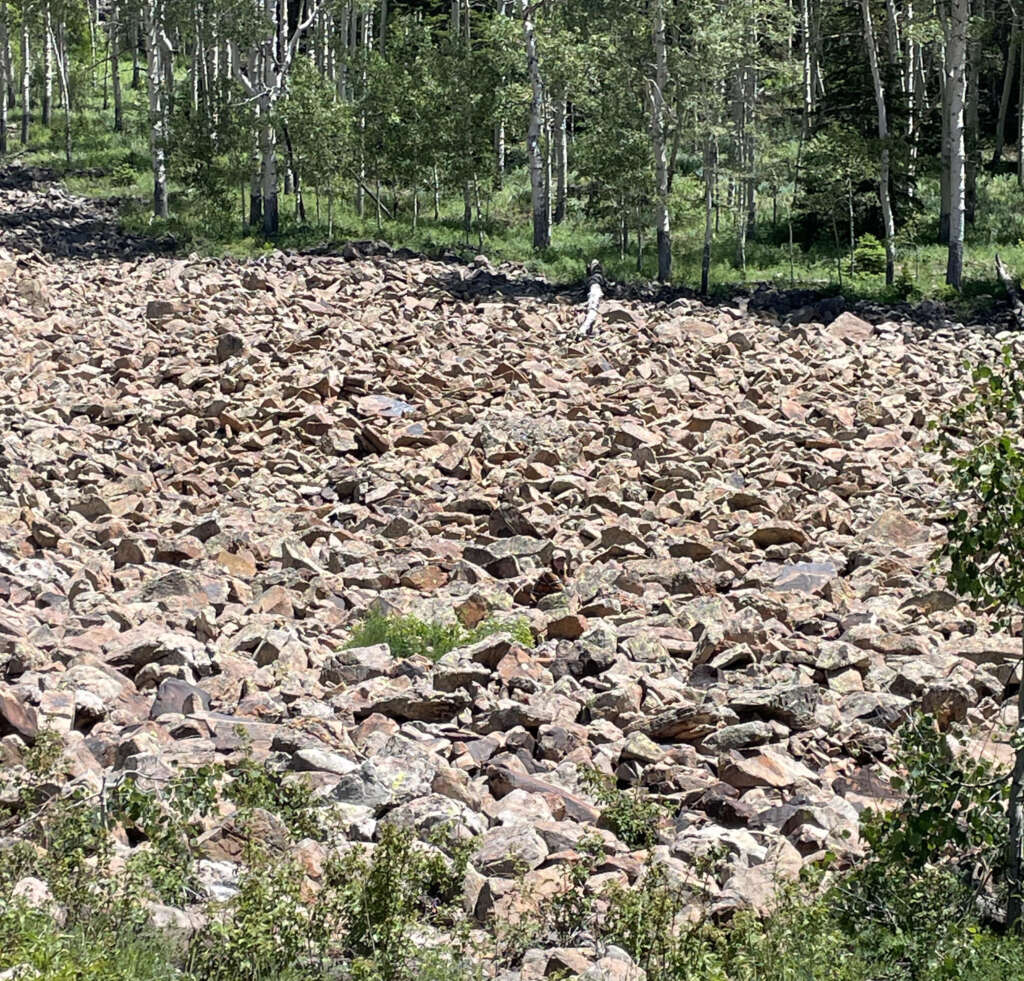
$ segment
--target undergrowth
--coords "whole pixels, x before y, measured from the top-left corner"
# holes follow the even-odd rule
[[[470,629],[457,622],[425,621],[413,616],[387,615],[372,611],[353,630],[345,648],[354,648],[387,644],[393,656],[400,659],[420,655],[436,661],[454,649],[470,645],[497,633],[509,633],[515,642],[530,649],[535,643],[528,622],[523,618],[508,620],[490,618]]]
[[[256,257],[274,249],[299,250],[370,238],[433,255],[453,251],[468,259],[480,251],[496,262],[513,261],[557,284],[579,282],[590,259],[600,259],[609,278],[621,282],[655,279],[657,251],[648,243],[636,253],[639,241],[633,228],[626,253],[616,243],[618,222],[587,213],[584,185],[574,175],[566,220],[552,228],[552,246],[538,254],[532,247],[528,176],[524,167],[510,172],[499,190],[482,181],[470,241],[465,240],[462,192],[442,196],[437,217],[422,212],[415,223],[409,194],[387,194],[391,218],[368,212],[360,218],[354,205],[354,193],[334,195],[332,219],[313,188],[306,191],[306,220],[298,219],[295,195],[280,194],[281,228],[275,240],[268,240],[244,221],[247,187],[198,190],[173,166],[169,191],[171,219],[164,221],[151,217],[152,177],[148,163],[147,112],[144,91],[125,88],[125,132],[115,134],[96,94],[85,94],[73,117],[74,164],[65,163],[62,124],[48,130],[34,122],[28,147],[10,152],[11,159],[52,169],[76,194],[116,199],[124,229],[165,241],[171,235],[180,253]],[[828,238],[790,248],[785,220],[771,218],[770,206],[749,230],[745,265],[737,265],[737,233],[725,212],[717,218],[710,269],[711,297],[728,302],[736,292],[760,283],[817,290],[826,295],[840,291],[849,299],[891,303],[928,297],[946,302],[962,317],[987,310],[1005,294],[993,267],[997,251],[1014,271],[1024,268],[1024,226],[1021,191],[1010,175],[984,172],[978,178],[978,221],[968,226],[963,291],[957,295],[945,285],[946,248],[937,243],[937,228],[910,226],[897,239],[897,281],[889,287],[863,250],[853,261]],[[699,282],[704,238],[703,191],[699,174],[683,170],[677,175],[672,194],[673,282],[692,287]],[[917,187],[926,213],[937,213],[938,181],[935,175],[920,173]]]
[[[920,716],[900,731],[904,801],[889,812],[866,812],[862,828],[872,852],[841,873],[829,854],[780,890],[767,917],[744,911],[722,920],[714,897],[728,885],[729,866],[719,863],[680,880],[670,867],[649,856],[636,882],[593,888],[594,876],[610,868],[601,835],[588,833],[562,867],[559,886],[534,897],[527,876],[505,886],[520,891],[519,914],[483,924],[489,933],[472,935],[461,905],[466,872],[477,844],[444,825],[418,839],[414,832],[382,821],[374,845],[344,844],[332,834],[338,823],[329,802],[252,757],[181,772],[165,780],[126,777],[108,789],[59,789],[64,768],[59,737],[46,733],[4,777],[6,811],[0,814],[0,972],[65,981],[309,981],[334,978],[364,981],[465,981],[482,977],[486,960],[513,968],[527,949],[558,944],[603,950],[613,943],[629,953],[651,981],[1000,981],[1024,976],[1024,944],[994,928],[986,911],[1006,902],[997,864],[1005,843],[1003,777],[958,750],[957,738]],[[634,848],[651,848],[669,816],[639,791],[617,789],[614,781],[592,770],[582,781],[602,808],[603,821]],[[245,839],[244,862],[226,898],[211,899],[201,883],[199,837],[228,813]],[[321,843],[323,858],[314,884],[296,852],[245,830],[259,809],[278,816],[293,843],[307,837]],[[189,939],[158,933],[148,911],[155,901],[191,911],[196,928]],[[56,909],[34,909],[11,899],[12,887],[26,875],[45,881]],[[125,839],[136,846],[126,861]]]

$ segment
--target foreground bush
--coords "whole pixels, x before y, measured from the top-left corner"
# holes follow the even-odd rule
[[[990,913],[1005,904],[1004,885],[993,872],[1004,843],[1005,778],[957,751],[957,741],[924,717],[912,720],[900,733],[905,801],[889,814],[866,814],[862,830],[873,851],[853,869],[839,873],[826,861],[783,890],[770,917],[741,913],[722,923],[694,889],[675,885],[659,864],[649,864],[634,887],[616,889],[602,905],[585,888],[606,857],[599,835],[580,840],[577,857],[565,864],[562,888],[515,924],[495,923],[472,939],[461,907],[463,880],[474,844],[442,827],[424,843],[409,831],[381,823],[374,846],[340,844],[330,806],[252,758],[177,774],[157,792],[126,779],[109,794],[103,807],[80,791],[43,799],[60,751],[48,736],[40,740],[17,783],[14,810],[0,820],[0,973],[14,968],[16,977],[100,981],[306,981],[341,978],[363,981],[466,981],[483,976],[485,962],[514,969],[528,947],[616,945],[628,952],[651,981],[996,981],[1024,977],[1024,944],[1000,932]],[[314,889],[292,853],[267,846],[252,834],[234,896],[219,902],[206,900],[197,875],[202,818],[232,806],[236,828],[270,813],[293,838],[323,841],[327,856]],[[606,820],[640,847],[652,846],[663,811],[639,791],[624,791],[591,773]],[[155,902],[191,910],[196,928],[187,941],[154,932],[149,911]],[[60,915],[10,899],[13,883],[30,874],[46,882]],[[127,862],[115,862],[116,829],[145,846],[135,848]]]

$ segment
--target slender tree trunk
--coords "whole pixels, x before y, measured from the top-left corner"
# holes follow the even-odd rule
[[[530,0],[520,0],[528,76],[531,88],[531,96],[527,136],[527,147],[531,184],[531,200],[533,216],[533,248],[539,251],[550,247],[550,226],[548,220],[548,194],[544,179],[545,167],[541,146],[544,96],[538,58],[532,11]]]
[[[131,90],[138,90],[141,86],[140,48],[142,44],[140,40],[142,37],[142,28],[136,15],[132,20],[130,32],[130,36],[132,40],[132,49],[133,57]]]
[[[656,218],[658,261],[658,280],[664,283],[670,280],[672,259],[668,197],[668,173],[666,159],[664,97],[668,82],[665,15],[664,0],[653,0],[652,40],[654,52],[655,78],[648,81],[650,105],[650,129],[655,170]]]
[[[97,58],[96,38],[99,27],[99,0],[87,0],[86,4],[88,16],[88,20],[90,44],[90,84],[94,89],[96,84],[96,69],[102,59]],[[65,41],[65,57],[70,59],[70,46]],[[65,20],[64,14],[61,21]],[[70,68],[68,72],[70,79]],[[104,109],[108,108],[104,104]]]
[[[861,0],[865,36],[876,104],[878,134],[880,143],[879,191],[885,234],[886,262],[886,285],[892,285],[894,278],[894,244],[895,230],[890,195],[890,155],[886,100],[878,61],[877,48],[870,8],[870,0]]]
[[[1005,146],[1006,121],[1011,100],[1013,96],[1019,46],[1019,20],[1014,18],[1007,50],[1007,55],[995,135],[995,142],[992,161],[994,168],[1001,162]]]
[[[69,53],[65,43],[63,23],[58,36],[51,36],[51,42],[55,53],[64,115],[64,129],[65,159],[68,166],[72,164],[72,141],[70,91],[68,65]]]
[[[268,103],[263,113],[264,119],[260,131],[260,181],[262,204],[262,229],[264,234],[269,237],[276,235],[279,227],[277,164],[277,138],[276,131],[270,116],[270,108]]]
[[[10,54],[7,0],[0,0],[0,156],[6,155],[8,148],[7,128],[8,124],[8,96],[9,62]]]
[[[717,163],[714,142],[712,137],[708,136],[705,141],[704,162],[704,200],[705,222],[704,240],[701,269],[701,283],[700,291],[703,296],[708,295],[712,245],[714,230],[713,220],[714,206],[714,193]]]
[[[1017,144],[1018,166],[1017,173],[1018,185],[1024,187],[1024,30],[1018,32],[1019,36],[1018,71],[1018,127]]]
[[[755,240],[757,229],[757,141],[756,136],[758,101],[757,69],[756,62],[747,65],[744,75],[744,82],[746,119],[744,129],[745,157],[747,168],[746,190],[747,194],[745,227],[749,237]],[[750,40],[750,51],[756,51],[758,42],[756,20]]]
[[[951,172],[950,86],[948,77],[944,71],[941,98],[941,135],[939,244],[948,244],[950,240]]]
[[[259,149],[259,136],[254,140],[249,181],[249,225],[251,229],[256,230],[262,225],[262,197],[261,174],[261,159]],[[258,124],[258,105],[257,107],[257,126]]]
[[[948,126],[950,137],[950,226],[946,282],[959,291],[962,278],[965,210],[965,159],[964,110],[967,80],[967,38],[970,14],[970,0],[952,0],[950,35],[947,45],[946,84],[949,91],[948,104]]]
[[[495,126],[495,185],[497,189],[501,189],[503,185],[506,166],[506,152],[505,131],[504,120],[499,120]]]
[[[811,25],[810,0],[801,0],[801,26],[803,70],[803,105],[802,124],[803,138],[805,142],[810,133],[810,120],[814,110],[815,98],[813,64],[813,47],[811,39]]]
[[[978,37],[973,37],[968,46],[968,64],[967,101],[965,117],[965,220],[967,224],[974,225],[977,200],[977,184],[978,172],[981,166],[981,147],[979,125],[979,81],[982,46]],[[983,21],[986,15],[986,7],[985,0],[978,0],[978,15]]]
[[[283,132],[288,160],[288,172],[291,176],[292,188],[295,198],[295,212],[298,219],[304,223],[306,219],[306,215],[301,177],[296,164],[292,140],[287,126],[283,126]]]
[[[111,21],[109,26],[111,79],[114,109],[113,131],[121,133],[124,129],[122,90],[120,72],[120,39],[122,27],[119,21],[121,10],[118,2],[114,2],[111,8]]]
[[[21,72],[21,115],[20,141],[22,145],[27,145],[31,120],[31,53],[27,7],[23,11],[20,40]]]
[[[914,194],[914,180],[916,176],[919,145],[920,126],[919,121],[921,96],[919,92],[919,83],[916,68],[919,44],[913,35],[914,13],[914,0],[908,0],[905,7],[906,15],[906,62],[904,72],[906,83],[907,113],[907,126],[906,133],[909,151],[908,176],[910,180],[910,195]]]
[[[553,99],[554,118],[553,123],[555,186],[555,196],[553,220],[556,225],[562,223],[566,217],[568,153],[566,118],[566,99],[563,92],[558,92]]]
[[[46,0],[44,7],[43,40],[43,88],[41,108],[41,122],[46,127],[50,127],[52,123],[52,113],[54,70],[54,51],[52,15],[50,1]]]
[[[906,80],[901,57],[901,45],[899,21],[896,5],[896,0],[886,0],[885,6],[886,10],[886,28],[888,60],[889,65],[897,71],[899,76],[900,89],[901,93],[906,93]]]
[[[506,139],[504,118],[499,118],[495,124],[494,138],[495,156],[495,188],[500,190],[503,186],[506,166]],[[502,17],[508,16],[509,10],[509,0],[497,0],[496,5],[497,13]],[[501,84],[505,84],[505,77],[502,75]]]
[[[847,192],[848,244],[850,260],[850,274],[852,278],[856,271],[855,251],[856,245],[854,196],[852,179],[848,175],[847,180]]]
[[[10,20],[8,15],[3,42],[3,52],[0,56],[3,60],[5,67],[5,81],[7,96],[7,110],[16,108],[17,92],[17,86],[14,71],[14,62],[10,28]],[[3,5],[7,6],[7,0],[3,0]]]
[[[151,158],[154,187],[153,198],[155,218],[167,219],[168,214],[166,159],[167,113],[166,99],[164,91],[165,75],[163,60],[165,53],[163,34],[163,0],[145,0],[144,19],[146,46]]]

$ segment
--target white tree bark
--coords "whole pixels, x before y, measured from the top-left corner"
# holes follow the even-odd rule
[[[20,41],[21,71],[21,107],[22,111],[20,133],[20,141],[23,145],[27,145],[31,120],[31,54],[27,4],[23,11]]]
[[[537,51],[535,33],[530,0],[520,0],[527,68],[531,91],[527,136],[527,149],[531,182],[531,201],[533,217],[533,248],[538,251],[550,247],[550,227],[548,219],[548,195],[545,183],[545,167],[541,146],[541,138],[543,123],[544,92]]]
[[[64,26],[62,22],[59,32],[51,31],[50,41],[57,64],[58,75],[64,112],[64,138],[66,163],[70,166],[72,162],[72,143],[69,68],[69,54],[66,44]]]
[[[1018,137],[1017,141],[1018,161],[1018,185],[1024,187],[1024,31],[1020,31],[1019,35],[1018,74],[1019,79],[1018,92]]]
[[[290,31],[286,12],[282,10],[279,17],[276,0],[263,0],[264,34],[257,48],[252,52],[244,69],[234,41],[230,41],[231,63],[235,78],[255,103],[259,120],[258,150],[259,164],[258,177],[254,175],[251,191],[250,224],[256,211],[255,197],[259,197],[263,233],[269,236],[277,235],[279,227],[277,156],[277,134],[273,114],[276,104],[284,92],[289,72],[302,35],[315,21],[319,7],[317,3],[308,4],[305,18]]]
[[[8,13],[7,0],[0,0],[0,156],[5,155],[8,150],[7,136],[8,114],[8,87],[10,50],[9,41]]]
[[[870,0],[861,0],[865,36],[876,104],[878,135],[881,146],[879,172],[879,194],[883,217],[886,254],[886,284],[891,285],[894,279],[894,243],[895,233],[890,191],[890,162],[889,135],[885,94],[879,67],[877,48],[870,8]]]
[[[566,99],[564,92],[557,92],[553,101],[553,123],[552,127],[555,187],[555,194],[553,220],[556,225],[562,223],[566,217],[567,201],[567,180],[568,160]]]
[[[5,73],[5,81],[7,96],[7,109],[15,108],[16,102],[16,82],[14,73],[13,56],[10,28],[10,18],[8,13],[2,41],[4,50],[0,57],[3,62]],[[8,9],[7,0],[1,0],[4,10]]]
[[[655,78],[648,82],[650,106],[650,131],[655,168],[656,212],[656,226],[658,261],[658,280],[666,283],[671,277],[671,251],[670,220],[668,202],[668,170],[666,161],[664,97],[668,82],[665,13],[665,0],[653,0],[652,19],[652,39],[655,63]]]
[[[51,6],[50,1],[46,0],[44,7],[43,40],[43,55],[44,59],[43,76],[43,91],[41,109],[41,123],[48,128],[52,122],[52,110],[54,79],[54,57],[53,26]]]
[[[814,109],[815,96],[812,61],[813,57],[813,50],[811,36],[811,23],[810,0],[801,0],[801,26],[803,70],[803,111],[802,120],[804,139],[808,137],[810,129],[810,119]]]
[[[920,131],[919,121],[921,97],[917,65],[919,57],[920,42],[914,38],[914,0],[906,0],[906,55],[904,73],[907,97],[907,125],[906,134],[910,149],[909,176],[912,180],[916,174]]]
[[[147,82],[152,173],[154,185],[153,198],[153,217],[166,219],[168,214],[166,151],[167,133],[167,106],[164,88],[166,75],[164,62],[171,57],[171,46],[164,29],[164,18],[165,10],[163,0],[146,0],[143,10],[143,23],[147,62]]]
[[[964,118],[967,81],[967,40],[970,11],[970,0],[953,0],[946,49],[946,84],[948,95],[949,171],[949,238],[946,282],[959,290],[962,278],[965,213],[965,183],[966,179]]]

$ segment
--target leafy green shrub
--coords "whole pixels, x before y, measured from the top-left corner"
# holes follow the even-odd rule
[[[385,824],[371,855],[357,847],[325,868],[324,887],[329,897],[322,905],[328,923],[332,917],[342,927],[346,958],[351,958],[355,975],[367,979],[396,979],[416,977],[420,952],[412,931],[425,924],[446,927],[455,935],[455,925],[464,919],[458,902],[471,848],[457,848],[455,860],[447,858],[440,849],[425,847],[416,841],[410,831]]]
[[[242,809],[262,808],[278,815],[296,839],[307,837],[322,840],[325,834],[327,816],[323,807],[317,802],[309,785],[302,781],[284,782],[278,772],[247,756],[226,771],[231,779],[225,784],[224,795]]]
[[[133,187],[137,182],[138,176],[136,170],[129,162],[125,161],[117,165],[110,174],[109,181],[112,186],[119,187]]]
[[[997,774],[991,765],[958,751],[930,717],[919,715],[906,722],[897,735],[903,775],[893,778],[893,785],[905,795],[900,807],[887,811],[866,811],[860,829],[872,852],[829,894],[833,915],[850,931],[865,937],[872,936],[898,960],[928,967],[928,977],[956,977],[952,971],[977,924],[979,899],[999,867],[1007,844],[1005,805],[1008,792],[1007,774]]]
[[[586,891],[586,884],[605,855],[603,839],[597,834],[583,836],[575,847],[580,857],[564,865],[565,872],[563,888],[548,899],[542,910],[542,918],[550,928],[559,945],[570,946],[577,942],[580,935],[597,926],[595,897]]]
[[[1014,243],[1024,237],[1024,191],[1019,185],[1015,176],[1010,174],[992,174],[987,180],[978,182],[978,198],[973,233],[978,240],[991,243]]]
[[[472,644],[496,633],[508,632],[519,645],[532,648],[534,641],[528,623],[522,618],[506,622],[492,617],[470,630],[457,622],[450,624],[433,621],[425,621],[413,616],[385,615],[372,610],[354,630],[346,647],[351,648],[387,644],[395,658],[406,658],[420,655],[436,661],[454,649]]]
[[[312,921],[311,907],[301,900],[302,875],[297,866],[287,862],[272,863],[267,861],[246,869],[238,882],[238,895],[217,909],[190,951],[188,970],[196,977],[216,981],[239,981],[244,978],[302,978],[301,962],[307,959],[311,948],[319,938],[310,936]]]
[[[579,770],[582,785],[595,799],[601,807],[601,816],[607,827],[632,848],[650,848],[656,843],[659,823],[666,810],[659,804],[651,800],[638,788],[628,791],[619,790],[614,777],[604,774],[592,767],[583,767]]]
[[[49,981],[171,981],[182,977],[167,950],[158,938],[132,930],[114,930],[107,922],[90,924],[88,928],[61,929],[46,912],[11,903],[0,903],[0,972],[15,969],[11,977],[40,978]],[[20,966],[25,974],[15,973]]]
[[[870,233],[864,233],[858,239],[854,254],[855,265],[858,272],[875,273],[884,273],[886,266],[886,257],[885,246],[877,237]]]

